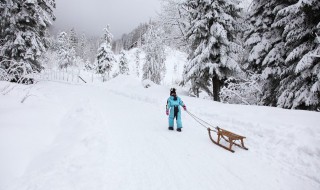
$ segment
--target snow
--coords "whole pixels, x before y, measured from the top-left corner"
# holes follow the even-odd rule
[[[182,113],[183,133],[167,130],[167,117],[165,113],[165,104],[170,87],[154,85],[145,89],[140,79],[130,76],[120,76],[103,84],[73,84],[54,82],[40,82],[33,86],[14,85],[4,82],[0,82],[0,190],[19,190],[30,189],[34,190],[109,189],[210,189],[255,189],[316,190],[320,188],[320,150],[318,146],[320,142],[319,113],[315,112],[288,110],[266,107],[220,104],[212,101],[193,98],[182,95],[187,93],[178,89],[178,93],[186,104],[189,111],[209,122],[247,137],[245,141],[249,151],[234,147],[236,153],[233,154],[213,144],[209,139],[206,130],[201,127],[184,112]],[[20,103],[27,93],[33,94],[22,103]]]

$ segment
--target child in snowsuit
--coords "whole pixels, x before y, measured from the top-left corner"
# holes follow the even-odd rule
[[[174,130],[174,119],[176,119],[177,125],[177,131],[180,132],[181,132],[182,125],[181,118],[181,111],[180,106],[182,106],[185,111],[186,109],[186,107],[182,100],[176,95],[176,89],[172,88],[170,91],[170,96],[167,101],[166,109],[166,113],[169,117],[169,130]],[[170,113],[169,111],[170,109]]]

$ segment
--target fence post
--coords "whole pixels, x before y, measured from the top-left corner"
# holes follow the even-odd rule
[[[79,83],[80,70],[78,70],[77,83]]]
[[[72,83],[74,80],[74,70],[72,70]]]
[[[93,73],[91,73],[92,75],[92,83],[94,83]]]

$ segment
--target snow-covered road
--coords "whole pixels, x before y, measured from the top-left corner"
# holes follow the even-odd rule
[[[164,108],[169,89],[161,86],[154,86],[145,90],[137,79],[127,77],[119,77],[103,85],[76,85],[48,82],[40,82],[30,91],[35,95],[28,98],[23,105],[19,102],[26,87],[18,86],[5,96],[0,95],[0,190],[78,190],[157,189],[210,189],[227,190],[231,189],[256,190],[282,189],[287,190],[320,190],[320,148],[316,146],[320,144],[320,114],[315,112],[295,111],[264,107],[233,105],[228,105],[182,96],[189,110],[214,124],[234,131],[247,137],[245,142],[250,150],[246,151],[235,147],[236,153],[232,154],[211,143],[205,129],[201,127],[184,112],[182,118],[184,126],[182,133],[167,130],[167,119]],[[1,82],[0,89],[8,84]]]

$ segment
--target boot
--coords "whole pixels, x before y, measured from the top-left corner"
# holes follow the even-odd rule
[[[174,128],[172,127],[167,128],[170,130],[174,130]]]
[[[179,132],[182,132],[181,128],[177,128],[178,133]]]

